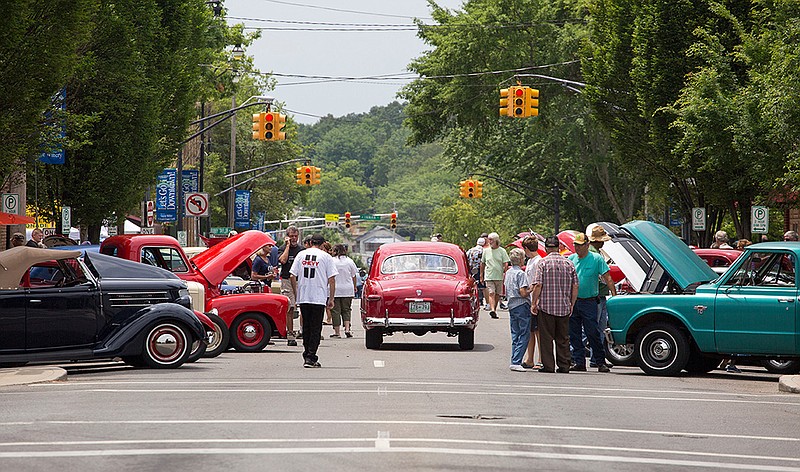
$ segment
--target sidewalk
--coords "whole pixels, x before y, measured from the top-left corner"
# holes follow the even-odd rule
[[[8,368],[4,368],[0,369],[0,387],[19,385],[66,380],[67,376],[67,372],[63,368],[48,366],[30,366],[32,367]]]
[[[784,375],[779,378],[779,391],[783,392],[792,393],[800,393],[800,375]]]

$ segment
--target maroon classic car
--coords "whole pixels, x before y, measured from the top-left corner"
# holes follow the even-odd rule
[[[465,252],[457,245],[440,242],[402,242],[382,245],[374,254],[368,277],[364,285],[361,304],[362,324],[366,332],[366,348],[379,349],[385,336],[398,332],[408,332],[420,335],[430,332],[445,332],[450,336],[458,336],[459,347],[464,350],[474,349],[474,330],[478,321],[479,309],[476,284],[469,273]]]

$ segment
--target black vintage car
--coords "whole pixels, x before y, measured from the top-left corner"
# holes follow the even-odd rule
[[[187,361],[193,343],[205,337],[205,329],[191,309],[190,297],[185,283],[167,271],[138,263],[100,254],[88,253],[81,257],[81,252],[33,248],[23,246],[0,252],[0,366],[17,365],[35,361],[68,361],[118,357],[132,365],[160,368],[177,368]]]

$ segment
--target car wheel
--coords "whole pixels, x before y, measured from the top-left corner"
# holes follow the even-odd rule
[[[703,355],[699,352],[692,352],[692,353],[685,367],[686,371],[693,374],[704,374],[710,372],[719,366],[721,360],[720,358]]]
[[[777,374],[795,374],[800,373],[800,360],[786,360],[771,359],[762,361],[762,364],[769,372]]]
[[[474,329],[461,329],[458,335],[458,342],[460,350],[470,350],[474,349]]]
[[[690,349],[689,342],[686,337],[675,325],[667,323],[656,323],[641,330],[635,344],[635,355],[637,364],[645,373],[652,375],[673,376],[679,374],[685,367],[689,359]]]
[[[245,313],[234,320],[231,326],[230,344],[238,351],[245,352],[255,352],[263,350],[265,346],[269,343],[272,331],[271,324],[263,314],[257,313]]]
[[[191,337],[181,325],[173,322],[158,322],[149,329],[145,337],[142,355],[142,359],[145,365],[152,368],[176,368],[181,366],[186,360],[189,354],[191,346]]]
[[[366,330],[365,337],[365,343],[367,349],[378,349],[381,347],[383,339],[383,332],[379,329],[374,328]]]
[[[230,331],[222,318],[216,315],[210,314],[206,314],[213,323],[214,332],[211,339],[208,344],[205,352],[204,357],[209,358],[217,357],[218,356],[227,349],[230,341]]]
[[[191,363],[195,362],[201,358],[204,354],[206,352],[207,346],[203,340],[197,339],[191,345],[191,350],[189,355],[186,359],[186,363]]]
[[[634,356],[634,344],[609,344],[605,343],[605,351],[606,359],[612,364],[616,366],[635,366],[636,362]]]

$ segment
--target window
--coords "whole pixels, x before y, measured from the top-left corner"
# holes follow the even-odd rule
[[[458,271],[458,267],[454,259],[448,256],[433,254],[402,254],[388,257],[381,265],[381,274],[392,274],[408,272],[435,272],[449,274],[456,274]]]
[[[725,285],[762,286],[785,287],[792,287],[796,286],[795,277],[795,259],[793,255],[787,253],[751,252],[737,270],[735,274],[726,281]]]
[[[145,263],[168,270],[172,272],[188,272],[188,268],[180,252],[173,248],[144,247],[141,251],[141,262]]]
[[[66,287],[79,284],[87,280],[84,274],[76,260],[66,259],[68,260],[53,260],[36,264],[30,268],[27,282],[23,279],[22,286],[29,286],[33,289],[40,288],[55,287]]]

